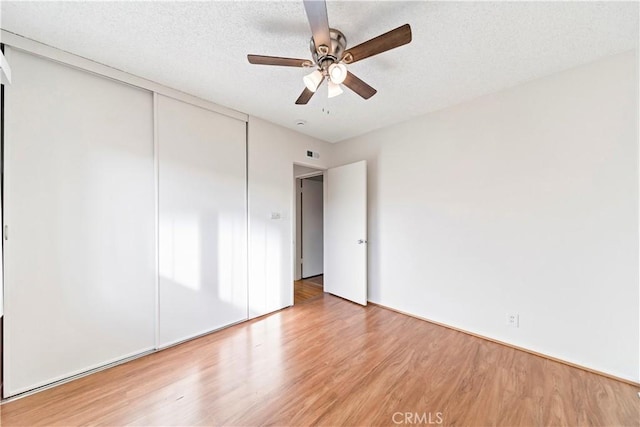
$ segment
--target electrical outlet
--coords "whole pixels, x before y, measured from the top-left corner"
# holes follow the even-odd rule
[[[519,314],[517,313],[507,313],[506,319],[507,325],[514,328],[518,328],[519,326]]]

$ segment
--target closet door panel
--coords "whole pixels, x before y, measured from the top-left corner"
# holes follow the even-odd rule
[[[159,161],[159,255],[160,291],[159,295],[160,319],[159,338],[162,347],[247,319],[246,247],[247,243],[246,154],[246,130],[244,122],[166,97],[158,95],[156,103],[157,130]]]
[[[151,93],[35,56],[8,48],[8,56],[14,73],[12,85],[5,87],[5,223],[9,229],[5,243],[5,333],[4,340],[5,396],[10,396],[115,361],[149,350],[154,347],[156,286],[154,169],[153,152],[153,99]]]

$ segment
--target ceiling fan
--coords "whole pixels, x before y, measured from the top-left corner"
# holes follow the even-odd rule
[[[295,104],[307,104],[325,78],[328,82],[328,97],[333,97],[342,93],[341,83],[363,98],[368,99],[376,94],[376,90],[347,70],[347,65],[409,43],[412,38],[410,25],[406,24],[347,50],[347,39],[341,31],[329,27],[325,0],[303,0],[304,5],[312,33],[310,44],[312,60],[247,54],[248,61],[252,64],[315,68],[314,72],[303,77],[305,88]]]

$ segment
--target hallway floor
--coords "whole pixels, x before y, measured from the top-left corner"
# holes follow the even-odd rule
[[[314,276],[306,279],[299,280],[294,282],[294,304],[302,303],[317,297],[323,294],[323,274],[318,276]]]

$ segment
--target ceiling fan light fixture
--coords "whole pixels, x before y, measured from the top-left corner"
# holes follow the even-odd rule
[[[340,95],[343,93],[343,89],[341,88],[340,84],[337,84],[330,80],[329,82],[328,80],[328,98],[332,98]]]
[[[347,73],[347,69],[345,65],[341,63],[334,63],[329,66],[328,71],[330,78],[332,82],[339,85],[339,84],[343,83],[346,77]]]
[[[323,74],[318,70],[314,70],[313,72],[303,77],[303,81],[308,90],[315,92],[323,79]]]

